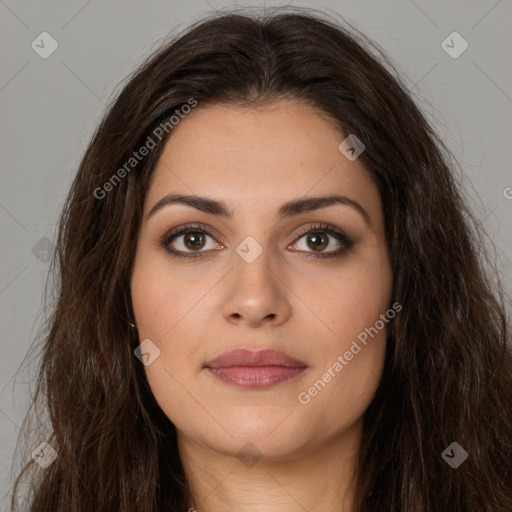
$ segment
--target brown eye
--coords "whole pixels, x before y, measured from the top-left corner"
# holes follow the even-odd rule
[[[315,225],[307,231],[301,233],[296,242],[289,247],[306,256],[321,258],[341,256],[355,244],[344,232],[329,224]],[[161,246],[172,256],[183,258],[198,258],[207,255],[212,250],[218,250],[224,248],[209,232],[206,228],[199,225],[188,225],[170,232],[161,239]],[[208,238],[212,240],[208,248]]]
[[[189,225],[173,231],[164,236],[161,241],[162,247],[173,256],[188,258],[194,258],[204,256],[204,253],[211,249],[220,249],[224,247],[216,241],[206,228],[199,225]],[[211,238],[211,243],[207,240]],[[208,242],[211,244],[208,247]]]
[[[328,246],[329,242],[329,237],[324,234],[325,233],[319,232],[308,233],[306,240],[306,243],[308,243],[310,247],[320,251],[324,249]]]
[[[297,240],[291,247],[307,256],[322,258],[341,256],[347,251],[353,247],[354,243],[352,239],[342,231],[332,225],[322,223],[312,227],[307,231],[302,231]]]
[[[205,244],[205,238],[204,233],[197,231],[190,231],[183,235],[183,242],[188,249],[195,250],[202,249]]]

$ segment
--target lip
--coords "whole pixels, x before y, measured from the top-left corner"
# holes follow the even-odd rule
[[[306,364],[282,352],[266,349],[257,351],[246,349],[236,349],[224,353],[205,364],[205,368],[216,378],[226,383],[239,387],[251,389],[261,389],[271,387],[286,381],[290,382],[306,370]]]
[[[240,366],[263,367],[273,366],[288,367],[306,367],[306,364],[282,352],[269,349],[255,350],[245,349],[236,349],[225,352],[219,356],[207,362],[204,367],[214,368]]]

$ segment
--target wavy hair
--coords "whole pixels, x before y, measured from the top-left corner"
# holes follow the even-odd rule
[[[32,460],[21,469],[12,493],[11,510],[15,510],[22,481],[28,483],[32,512],[130,512],[185,511],[191,497],[177,448],[175,427],[155,402],[139,360],[133,354],[139,342],[136,330],[128,327],[133,318],[129,284],[146,193],[153,170],[171,130],[158,140],[155,148],[99,199],[98,192],[159,127],[193,98],[200,108],[218,103],[258,107],[286,98],[306,102],[332,118],[341,135],[354,134],[367,146],[359,158],[371,174],[381,196],[393,274],[393,300],[404,306],[388,336],[384,370],[379,387],[365,415],[363,436],[357,460],[355,512],[427,512],[441,510],[476,512],[512,511],[512,361],[509,324],[501,279],[486,250],[483,228],[472,213],[455,176],[452,155],[430,125],[385,53],[356,29],[311,9],[278,8],[260,12],[219,12],[201,19],[157,48],[139,66],[113,98],[84,155],[61,214],[55,255],[50,268],[54,275],[53,302],[37,346],[42,351],[33,402],[46,409],[51,424],[47,441],[58,453],[57,459],[44,471]],[[468,452],[468,459],[455,470],[440,455],[454,440]]]

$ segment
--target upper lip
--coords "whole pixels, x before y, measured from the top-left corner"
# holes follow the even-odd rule
[[[235,349],[223,353],[219,356],[207,362],[204,367],[210,368],[214,368],[240,366],[262,367],[267,366],[296,367],[307,367],[304,363],[282,352],[270,349],[257,350],[243,349]]]

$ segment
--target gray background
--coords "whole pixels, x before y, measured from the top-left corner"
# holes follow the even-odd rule
[[[0,73],[1,151],[0,227],[2,235],[0,277],[1,344],[0,405],[0,498],[4,499],[12,483],[11,467],[17,435],[28,403],[29,386],[34,374],[19,368],[36,332],[42,309],[42,290],[49,266],[41,252],[33,251],[44,237],[55,241],[55,228],[60,208],[86,146],[115,87],[168,34],[184,27],[209,10],[238,5],[219,0],[169,1],[69,0],[54,1],[0,0],[0,29],[1,69]],[[498,260],[508,295],[512,295],[512,241],[510,223],[512,216],[511,129],[512,109],[511,67],[512,59],[512,2],[508,0],[471,1],[369,0],[325,1],[319,2],[291,2],[287,5],[314,7],[337,12],[379,44],[389,55],[429,118],[455,155],[463,170],[463,183],[475,212],[483,222],[496,247]],[[453,60],[440,45],[453,31],[458,31],[470,46],[459,58]],[[49,32],[59,46],[49,58],[43,60],[30,45],[44,31]],[[263,6],[263,2],[250,2],[240,5]],[[267,6],[281,4],[266,1]]]

